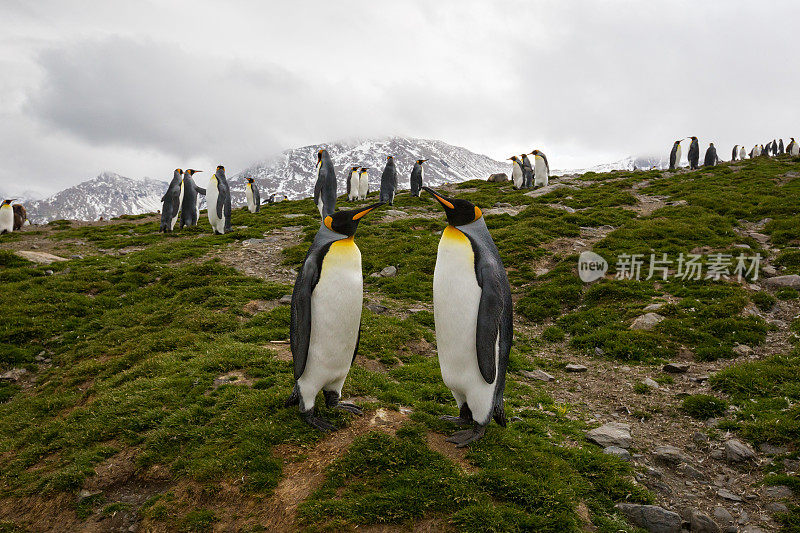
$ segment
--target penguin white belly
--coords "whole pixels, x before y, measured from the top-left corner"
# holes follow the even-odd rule
[[[743,160],[746,158],[747,154],[747,153],[743,146],[740,150],[739,155],[739,159]]]
[[[311,296],[311,328],[307,361],[302,375],[297,381],[303,403],[302,410],[306,411],[312,407],[316,396],[320,390],[336,391],[339,395],[352,363],[359,330],[363,297],[363,283],[360,251],[351,237],[334,242],[323,260],[319,280]]]
[[[206,198],[208,210],[207,210],[208,218],[213,230],[219,233],[224,233],[224,221],[217,216],[217,202],[219,194],[216,180],[212,178],[207,189],[207,194]]]
[[[13,230],[14,222],[14,218],[13,209],[9,204],[4,206],[0,207],[0,233],[5,232],[11,233]]]
[[[681,148],[679,145],[676,152],[675,166],[677,169],[680,165],[681,157]]]
[[[359,178],[359,199],[363,200],[366,198],[368,191],[368,178],[365,174]]]
[[[439,245],[433,283],[434,314],[438,356],[443,379],[460,407],[466,401],[476,422],[483,424],[489,421],[493,406],[495,383],[489,384],[483,379],[478,365],[476,343],[476,332],[481,291],[476,278],[474,264],[474,254],[468,238],[456,228],[448,226],[443,233]]]
[[[179,196],[178,197],[178,203],[177,207],[173,206],[174,212],[175,213],[171,221],[170,229],[173,230],[181,212],[182,205],[183,201],[183,197],[184,189],[183,183],[181,183]]]
[[[800,155],[800,145],[799,145],[796,143],[794,143],[790,152],[790,155],[795,156]]]
[[[547,168],[542,157],[536,155],[535,159],[534,174],[534,185],[538,187],[539,186],[544,186],[548,185],[549,179]]]
[[[523,184],[523,173],[521,168],[518,163],[514,163],[512,171],[512,178],[515,188],[521,188]]]
[[[252,190],[252,186],[249,182],[246,187],[246,194],[248,209],[251,213],[256,213],[256,208]]]

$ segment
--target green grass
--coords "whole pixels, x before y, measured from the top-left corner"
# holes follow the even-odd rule
[[[689,395],[683,399],[680,407],[683,412],[694,418],[702,420],[720,416],[725,413],[728,405],[726,401],[720,399],[710,395],[702,394]]]

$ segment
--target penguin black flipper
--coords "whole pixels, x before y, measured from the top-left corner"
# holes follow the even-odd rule
[[[549,164],[545,154],[544,153],[540,153],[541,156],[544,160],[548,175],[550,174]]]
[[[195,190],[196,192],[205,196],[206,194],[206,190],[207,189],[196,186],[195,185]]]
[[[296,280],[292,296],[291,314],[290,343],[294,361],[294,379],[298,380],[304,372],[307,360],[311,334],[311,300],[312,294],[319,280],[322,267],[322,262],[328,250],[333,242],[328,242],[320,246],[316,243],[312,244]],[[308,260],[310,256],[314,256],[317,260]]]
[[[354,362],[359,349],[361,333],[362,329],[360,324],[359,327],[358,334],[354,351],[352,360],[351,361],[351,367]]]
[[[260,209],[261,204],[260,199],[260,193],[255,183],[254,183],[252,187],[254,202],[254,203],[256,207],[256,211],[257,213]]]

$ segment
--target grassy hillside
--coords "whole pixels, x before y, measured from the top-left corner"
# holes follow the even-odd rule
[[[57,222],[0,238],[0,279],[4,320],[0,324],[0,373],[17,368],[16,379],[0,380],[0,518],[0,531],[127,528],[178,531],[307,529],[313,531],[347,529],[489,531],[635,531],[613,507],[618,502],[656,503],[678,512],[688,504],[708,514],[719,504],[763,527],[800,528],[795,495],[767,512],[764,484],[800,488],[797,475],[800,402],[798,290],[732,280],[616,280],[614,263],[618,254],[758,254],[781,275],[800,271],[800,160],[759,159],[692,172],[614,172],[561,181],[568,186],[534,198],[503,184],[470,181],[443,191],[480,205],[508,270],[515,301],[515,338],[506,393],[509,427],[490,426],[484,439],[462,452],[443,441],[454,429],[437,415],[457,414],[454,401],[441,380],[435,348],[431,294],[437,242],[446,221],[437,203],[400,194],[393,208],[364,218],[355,237],[363,256],[366,302],[359,353],[342,393],[366,408],[363,418],[322,409],[342,430],[326,437],[304,424],[295,410],[282,407],[292,388],[291,355],[288,350],[289,307],[277,301],[291,290],[291,269],[299,266],[320,222],[311,200],[276,203],[257,214],[235,209],[232,234],[214,237],[205,217],[199,227],[162,236],[155,216],[128,217],[105,224]],[[621,460],[587,441],[584,431],[608,421],[629,423],[634,437],[633,462]],[[730,435],[776,453],[759,451],[756,464],[731,464],[714,455]],[[577,276],[577,253],[591,248],[612,263],[605,279],[586,285]],[[684,468],[660,465],[654,451],[660,443],[679,446],[702,476],[688,477]],[[13,252],[33,249],[50,252],[70,260],[37,266]],[[663,319],[651,329],[629,329],[651,303]],[[691,364],[689,374],[671,375],[660,370],[670,360]],[[718,498],[721,486],[748,492],[742,503]],[[556,376],[552,383],[530,378],[537,368]],[[370,277],[390,264],[398,268],[395,277]],[[566,373],[568,362],[591,367],[585,374]],[[643,381],[652,375],[659,388]]]

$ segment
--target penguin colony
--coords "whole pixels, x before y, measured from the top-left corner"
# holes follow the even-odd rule
[[[507,159],[512,162],[512,169],[511,178],[515,189],[537,188],[547,186],[549,182],[549,176],[550,172],[549,165],[547,158],[544,153],[537,149],[532,152],[513,156]],[[532,164],[528,155],[534,155],[534,161]]]
[[[765,144],[756,144],[748,151],[744,145],[734,145],[731,152],[731,161],[743,160],[748,158],[765,157],[776,157],[780,155],[788,154],[795,157],[800,155],[800,146],[792,136],[788,144],[784,145],[783,139],[769,141]],[[699,141],[697,137],[693,136],[675,141],[670,152],[669,163],[669,169],[674,170],[680,167],[681,155],[681,143],[685,140],[691,140],[687,156],[689,167],[693,170],[699,168]],[[703,167],[715,166],[722,161],[719,157],[714,143],[709,143],[703,161]]]

